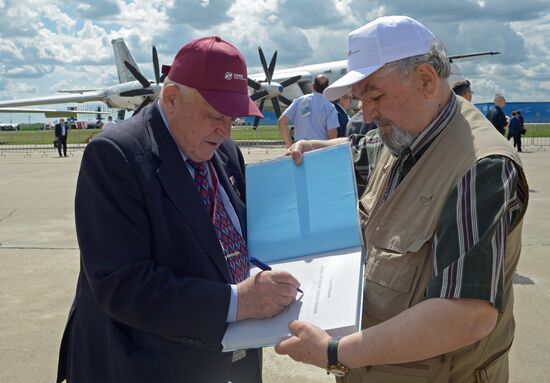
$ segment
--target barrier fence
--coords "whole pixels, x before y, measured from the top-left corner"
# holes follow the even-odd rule
[[[53,132],[49,131],[51,138],[51,144],[21,143],[22,141],[18,135],[25,132],[2,132],[0,139],[0,157],[4,157],[10,153],[22,153],[26,156],[41,156],[45,157],[53,154],[57,154],[57,149],[53,144]],[[236,139],[237,144],[244,150],[269,150],[269,148],[279,148],[285,145],[281,139],[276,139],[271,137],[265,138],[257,135],[256,137],[241,137]],[[522,146],[525,151],[538,151],[549,150],[550,146],[550,137],[522,137]],[[67,147],[69,156],[79,151],[83,151],[87,144],[84,137],[77,137],[82,134],[80,130],[71,130],[72,140],[79,143],[68,143]]]

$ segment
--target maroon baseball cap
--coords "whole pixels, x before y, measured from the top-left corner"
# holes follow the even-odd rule
[[[247,74],[246,63],[241,53],[231,44],[216,36],[211,36],[191,41],[179,50],[171,66],[163,65],[162,72],[167,75],[169,79],[175,82],[197,90],[210,105],[220,113],[230,117],[253,116],[264,117],[248,95]]]

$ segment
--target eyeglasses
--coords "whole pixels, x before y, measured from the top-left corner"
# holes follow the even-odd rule
[[[342,98],[347,99],[352,99],[352,96],[350,95],[345,95],[343,96],[342,97]]]

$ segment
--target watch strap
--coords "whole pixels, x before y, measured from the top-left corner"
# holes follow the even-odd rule
[[[329,365],[337,365],[338,363],[338,349],[339,339],[335,338],[331,338],[329,341],[327,350],[328,364]]]
[[[342,364],[338,362],[338,349],[339,339],[333,338],[329,340],[327,351],[327,360],[328,358],[327,374],[331,374],[331,373],[337,377],[342,377],[349,373],[350,369]]]

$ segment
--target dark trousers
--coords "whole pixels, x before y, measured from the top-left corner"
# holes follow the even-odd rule
[[[59,156],[61,157],[62,155],[61,147],[63,147],[63,153],[66,158],[67,154],[67,137],[66,135],[64,136],[59,136],[59,143],[57,147],[58,149]]]
[[[513,146],[517,148],[518,152],[522,152],[521,143],[521,133],[517,133],[512,135],[508,134],[508,140],[510,140],[510,138],[513,138]]]

